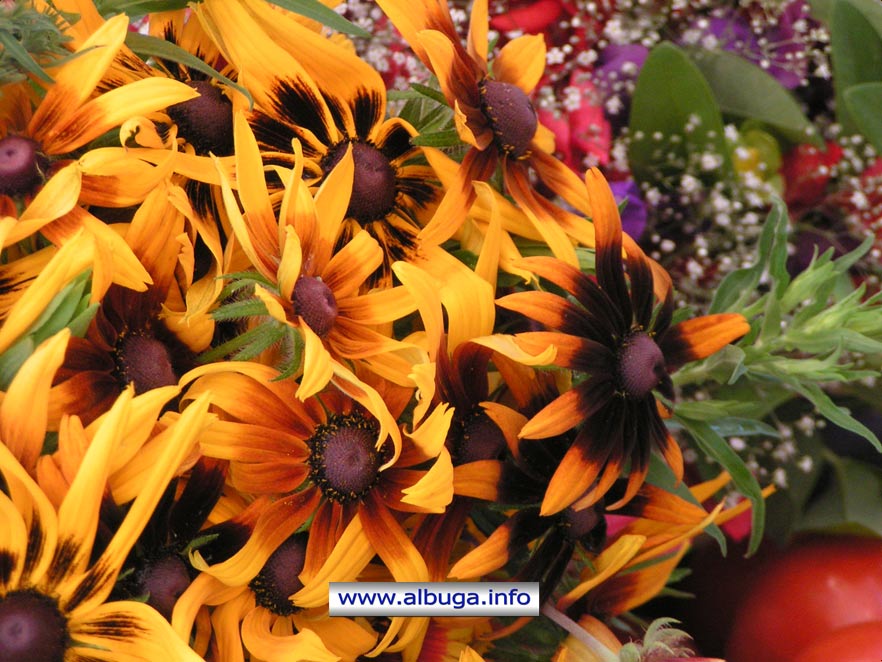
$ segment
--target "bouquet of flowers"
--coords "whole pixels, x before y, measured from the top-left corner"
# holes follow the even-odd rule
[[[882,64],[882,8],[873,0],[642,1],[522,0],[19,0],[0,5],[0,659],[17,661],[156,660],[655,661],[695,658],[700,648],[668,618],[681,610],[657,597],[678,596],[695,541],[721,558],[729,546],[749,555],[808,530],[882,535],[878,426],[882,299],[879,290]],[[537,582],[540,613],[532,616],[331,615],[330,582]],[[794,660],[816,631],[762,641],[763,660]],[[750,627],[746,620],[729,659],[756,662]],[[836,624],[882,621],[878,609]]]

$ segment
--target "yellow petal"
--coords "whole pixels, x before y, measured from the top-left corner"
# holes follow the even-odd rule
[[[454,492],[453,479],[453,466],[449,452],[443,449],[434,464],[417,483],[403,490],[406,496],[402,498],[402,502],[419,507],[426,512],[437,513],[444,513],[447,507],[452,501]]]
[[[56,83],[50,87],[42,102],[32,117],[28,127],[28,133],[40,142],[51,140],[59,127],[60,121],[69,113],[76,110],[90,96],[124,42],[128,29],[129,18],[123,13],[107,21],[84,42],[74,57],[52,74]]]
[[[132,116],[143,115],[198,97],[199,93],[193,88],[179,81],[156,77],[130,83],[102,94],[90,100],[71,114],[65,123],[51,138],[47,136],[43,140],[43,147],[50,153],[66,153],[82,146],[121,124]]]
[[[595,559],[590,571],[590,578],[582,582],[559,600],[556,607],[563,611],[592,589],[601,584],[625,566],[639,551],[646,539],[643,535],[624,535],[606,549]]]
[[[361,519],[355,516],[346,528],[326,561],[312,578],[301,577],[305,582],[304,587],[292,597],[297,606],[312,607],[328,604],[328,582],[332,581],[339,582],[354,581],[376,553],[364,532]]]
[[[12,381],[0,407],[0,437],[25,468],[32,472],[42,449],[47,426],[49,392],[55,373],[63,362],[70,333],[69,329],[64,329],[40,344],[23,364]]]
[[[493,62],[493,75],[496,80],[514,85],[528,95],[532,93],[544,73],[546,61],[546,48],[544,35],[538,34],[521,36],[507,43],[501,50]]]
[[[314,395],[326,386],[335,372],[330,355],[321,340],[307,324],[301,323],[298,327],[304,340],[303,363],[303,374],[297,392],[297,398],[303,401]]]

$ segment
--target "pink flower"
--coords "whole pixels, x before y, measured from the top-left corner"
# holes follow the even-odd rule
[[[609,161],[609,155],[612,139],[612,131],[600,105],[600,97],[594,85],[585,74],[571,76],[569,88],[578,90],[579,107],[569,111],[564,107],[552,110],[542,108],[538,110],[539,121],[555,134],[557,151],[562,161],[578,173],[583,173],[588,165],[606,165]]]

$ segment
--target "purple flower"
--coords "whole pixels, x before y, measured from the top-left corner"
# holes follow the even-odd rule
[[[811,25],[804,0],[794,0],[786,5],[778,15],[756,15],[752,17],[743,11],[724,9],[714,12],[711,17],[704,17],[693,20],[680,39],[681,43],[698,46],[708,49],[722,49],[738,54],[762,68],[786,88],[791,89],[798,87],[807,76],[808,46],[807,34]]]
[[[596,85],[604,100],[604,111],[611,124],[617,129],[627,124],[631,98],[636,79],[649,53],[647,48],[639,44],[610,44],[600,53],[598,63],[595,68]]]
[[[618,204],[627,198],[627,204],[621,216],[623,231],[638,241],[645,229],[647,220],[647,208],[641,197],[639,188],[632,178],[627,180],[615,181],[610,182],[610,187]]]

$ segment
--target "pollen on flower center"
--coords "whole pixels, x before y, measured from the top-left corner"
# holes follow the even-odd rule
[[[223,94],[222,90],[207,80],[189,81],[188,85],[200,93],[199,97],[171,106],[167,109],[168,114],[178,127],[180,135],[195,148],[198,154],[205,155],[212,153],[218,156],[227,156],[233,154],[233,118],[231,101]]]
[[[115,356],[119,375],[124,384],[133,383],[136,395],[159,387],[177,384],[178,379],[173,366],[171,355],[168,348],[162,341],[142,331],[124,333],[117,345]]]
[[[270,556],[260,571],[249,584],[255,595],[257,603],[277,615],[284,616],[296,613],[299,609],[290,601],[290,596],[300,590],[304,585],[298,577],[304,566],[308,537],[308,533],[297,533],[288,538]]]
[[[148,596],[147,603],[161,613],[167,620],[171,620],[172,611],[178,599],[190,584],[191,579],[184,561],[178,555],[170,555],[148,562],[140,574],[140,587]]]
[[[377,148],[365,142],[353,141],[344,141],[333,147],[322,161],[322,170],[327,175],[344,156],[347,146],[351,144],[355,169],[351,195],[347,215],[362,224],[382,219],[394,208],[397,195],[396,180],[396,173],[388,158]]]
[[[665,361],[661,350],[651,337],[643,332],[636,332],[631,335],[623,342],[619,352],[618,365],[618,374],[620,385],[627,395],[636,398],[644,397],[660,384],[669,379],[665,366]]]
[[[40,152],[38,143],[28,138],[14,135],[8,135],[0,140],[0,194],[15,196],[24,195],[33,191],[43,180],[43,175],[49,164],[48,158]]]
[[[457,465],[480,460],[495,459],[504,448],[506,444],[504,435],[498,426],[487,415],[481,407],[475,407],[472,411],[460,418],[454,418],[447,436],[448,448],[454,461]]]
[[[26,660],[30,662],[62,662],[69,638],[66,619],[60,611],[55,600],[34,591],[13,591],[0,598],[0,660]]]
[[[295,285],[292,298],[295,307],[295,311],[310,328],[320,337],[326,336],[333,327],[338,315],[338,306],[333,292],[320,278],[304,276],[299,278]]]
[[[483,113],[490,123],[495,136],[496,144],[501,151],[516,158],[528,157],[528,148],[536,132],[538,125],[538,119],[535,109],[526,94],[517,85],[486,79],[479,84]]]
[[[380,468],[387,456],[386,449],[378,450],[376,444],[378,429],[376,423],[365,418],[361,414],[333,415],[328,422],[318,427],[308,442],[311,452],[309,460],[311,477],[329,499],[344,503],[362,499],[378,481]]]

